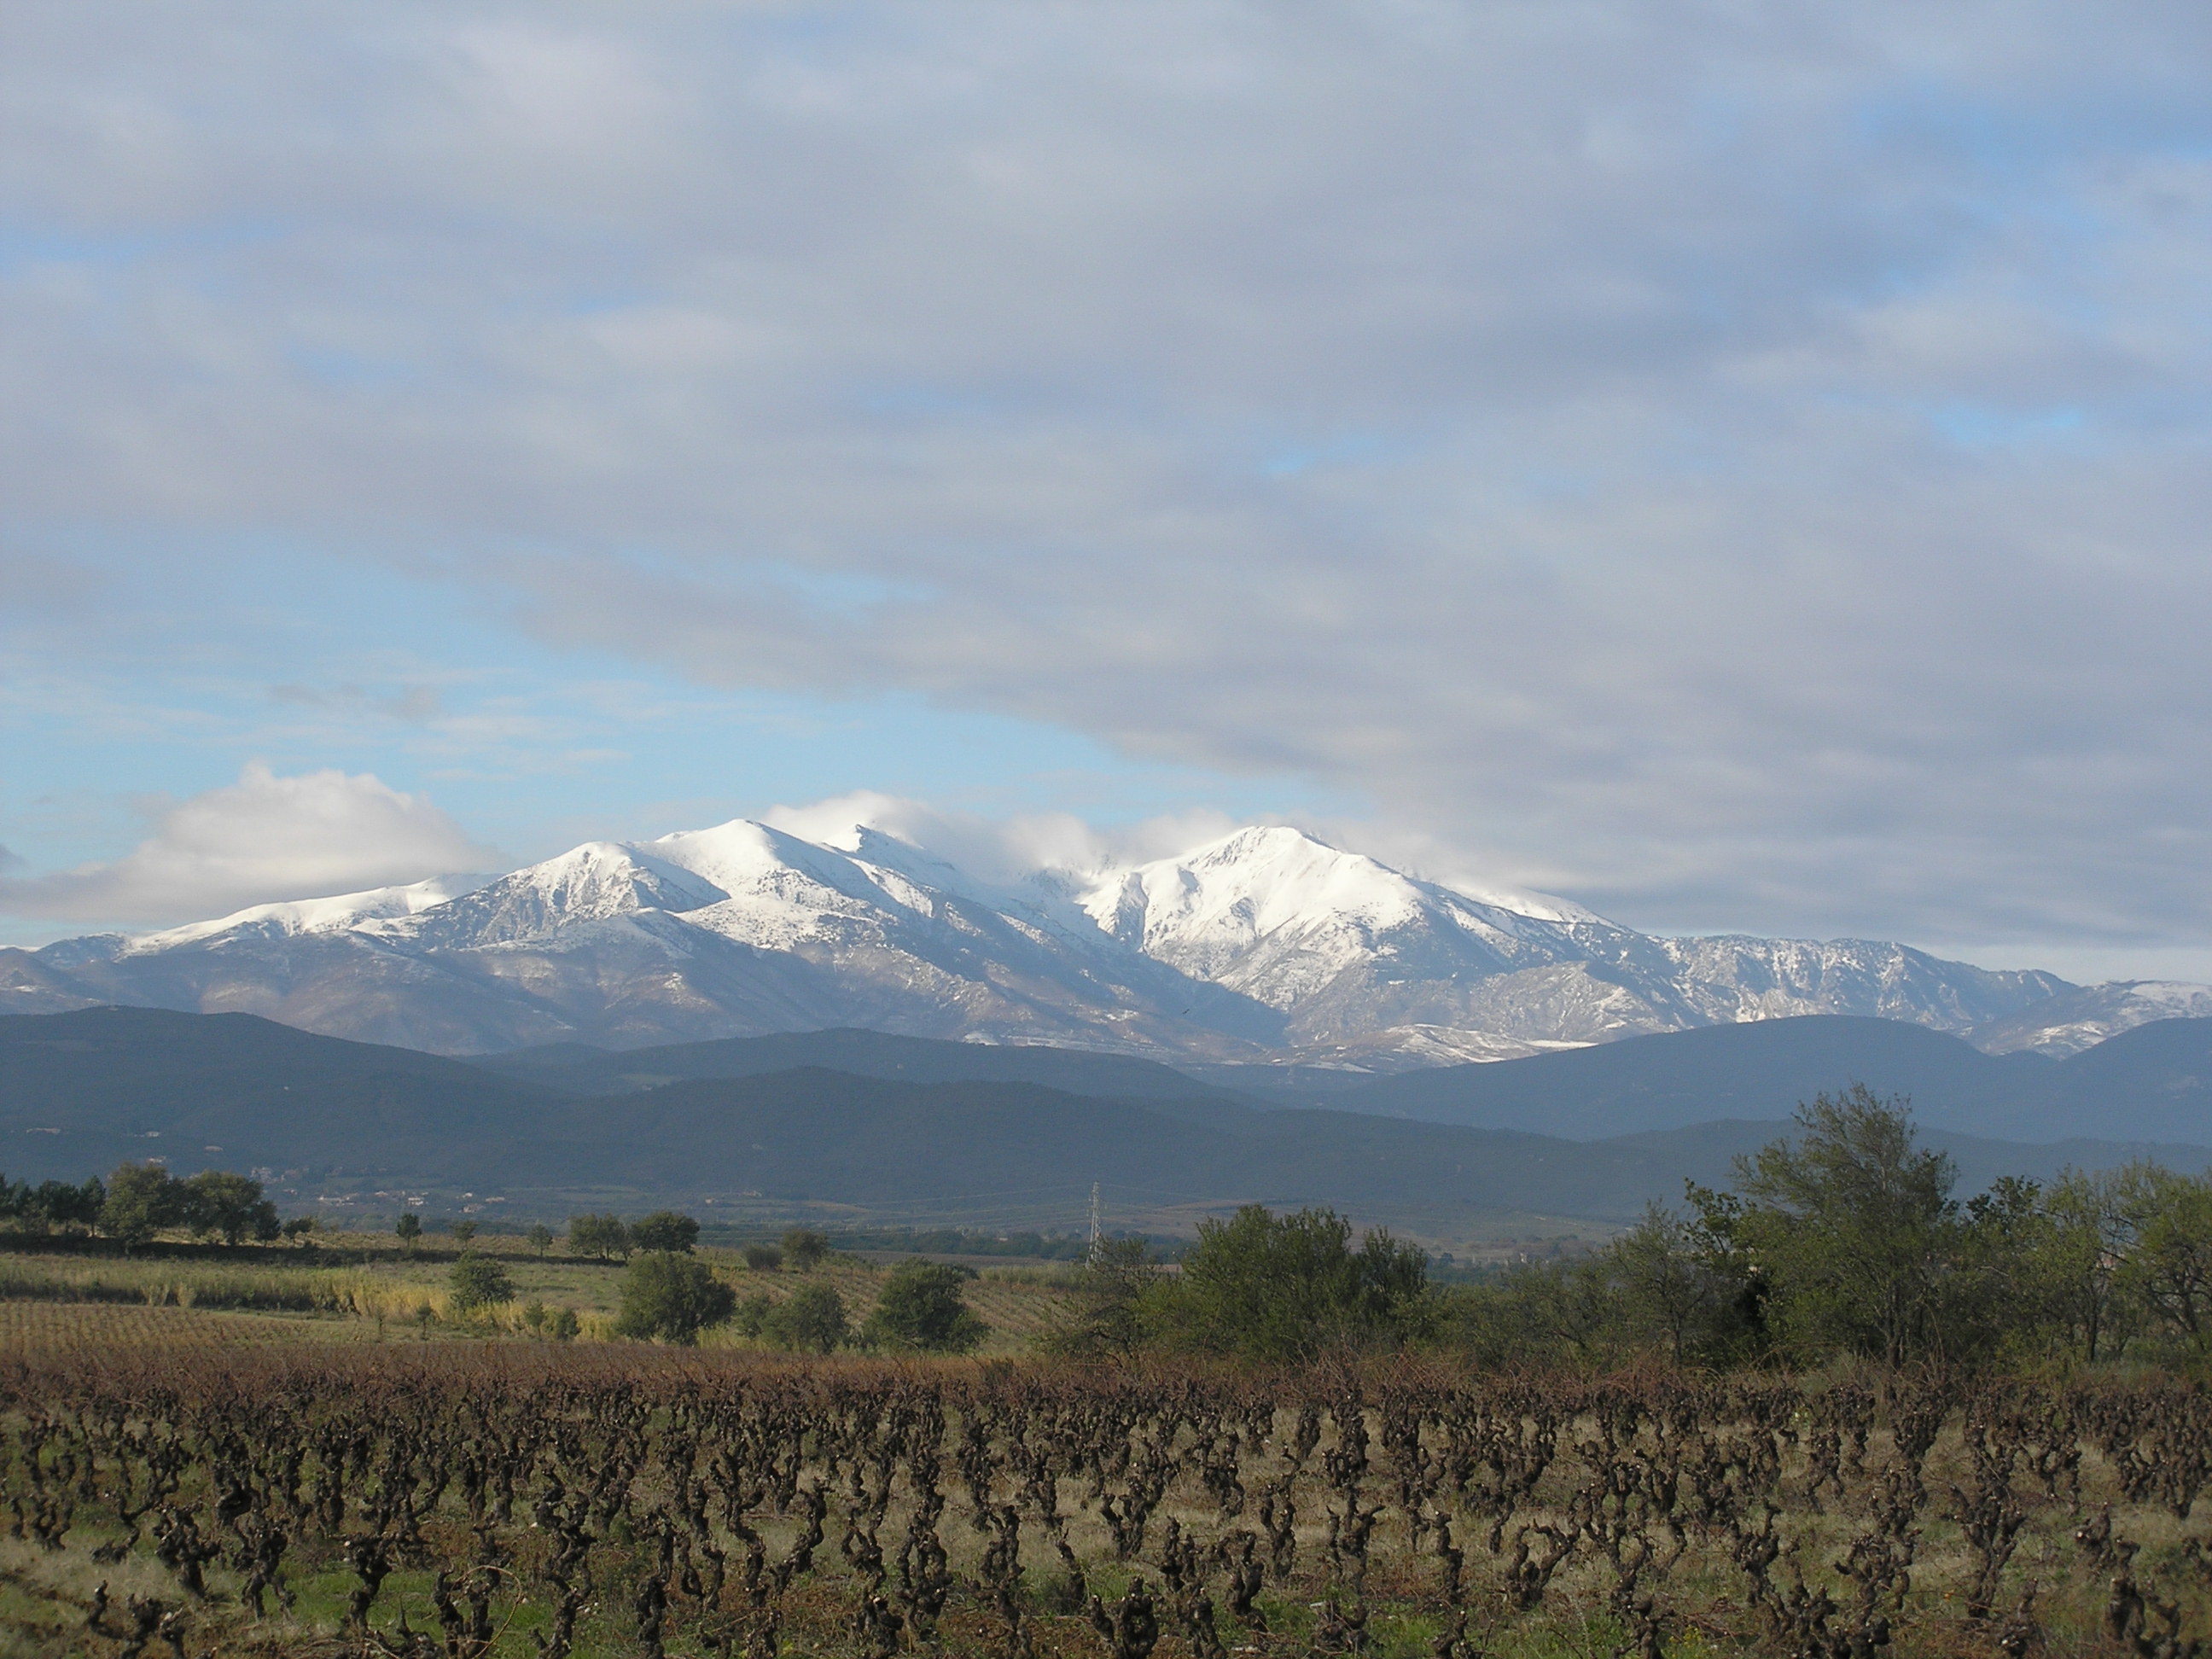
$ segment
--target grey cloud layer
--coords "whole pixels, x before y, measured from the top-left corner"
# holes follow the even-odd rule
[[[1508,878],[1569,891],[1632,922],[1966,940],[2202,940],[2212,915],[2207,864],[2206,278],[2212,266],[2212,116],[2201,94],[2212,21],[2201,7],[1603,5],[200,8],[189,14],[91,3],[11,18],[0,52],[0,188],[8,204],[0,462],[20,540],[83,524],[288,529],[445,573],[550,638],[619,646],[725,684],[915,687],[946,700],[1073,724],[1141,754],[1315,775]]]

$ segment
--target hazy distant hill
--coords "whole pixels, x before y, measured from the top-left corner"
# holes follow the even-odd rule
[[[619,1093],[556,1092],[459,1061],[304,1034],[252,1018],[101,1009],[0,1022],[0,1166],[14,1176],[76,1177],[128,1158],[163,1157],[179,1172],[210,1166],[302,1170],[308,1181],[520,1194],[611,1192],[692,1204],[740,1199],[839,1203],[878,1217],[1078,1218],[1091,1182],[1105,1182],[1119,1202],[1156,1206],[1330,1203],[1366,1218],[1435,1225],[1506,1212],[1622,1219],[1652,1198],[1678,1200],[1683,1179],[1724,1180],[1730,1158],[1781,1133],[1775,1122],[1710,1121],[1583,1142],[1512,1127],[1480,1127],[1329,1110],[1259,1110],[1195,1085],[1176,1097],[1176,1073],[1093,1054],[884,1041],[870,1034],[822,1033],[816,1050],[905,1076],[866,1075],[818,1065],[729,1077],[697,1078]],[[2212,1159],[2203,1147],[2148,1148],[2089,1141],[2027,1147],[1943,1133],[1929,1137],[1957,1156],[1970,1189],[2003,1172],[2046,1176],[2064,1163],[2105,1165],[2151,1152],[2191,1167]],[[507,1068],[581,1069],[597,1087],[655,1076],[651,1053],[611,1057],[571,1053],[513,1057]],[[697,1068],[771,1063],[806,1051],[796,1042],[780,1051],[696,1044],[665,1058]],[[1098,1091],[949,1073],[1025,1068]],[[615,1059],[641,1069],[612,1079],[594,1070]],[[1506,1073],[1531,1061],[1479,1069]]]
[[[1594,1138],[1677,1127],[1715,1118],[1785,1118],[1799,1102],[1861,1080],[1881,1094],[1908,1094],[1921,1123],[1959,1133],[2037,1143],[2084,1138],[2143,1142],[2212,1143],[2212,1019],[2168,1020],[2140,1026],[2062,1060],[2028,1053],[1987,1055],[1960,1039],[1898,1022],[1815,1017],[1632,1038],[1613,1044],[1494,1064],[1437,1069],[1379,1080],[1334,1098],[1337,1106],[1440,1121]]]
[[[615,1094],[682,1080],[744,1078],[805,1067],[821,1067],[856,1075],[919,1083],[983,1081],[1031,1083],[1070,1093],[1129,1099],[1186,1099],[1231,1093],[1159,1063],[1127,1056],[1035,1045],[998,1045],[902,1036],[851,1027],[617,1051],[565,1043],[478,1058],[471,1063],[519,1082],[576,1093]]]

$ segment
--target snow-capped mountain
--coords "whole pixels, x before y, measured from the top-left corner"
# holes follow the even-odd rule
[[[760,823],[739,821],[636,843],[593,842],[507,876],[458,878],[328,899],[269,905],[145,936],[98,935],[0,955],[0,1006],[29,1013],[100,1002],[256,1012],[319,1031],[461,1054],[567,1039],[621,1046],[850,1024],[917,1035],[1107,1048],[1197,1061],[1285,1060],[1381,1069],[1495,1059],[1691,1026],[1808,1013],[1873,1014],[2033,1048],[2086,1026],[2063,1000],[2125,990],[2097,1019],[2185,1006],[2184,988],[2075,988],[2047,974],[1990,972],[1883,942],[1652,938],[1543,895],[1466,891],[1418,878],[1287,827],[1246,828],[1167,860],[1085,872],[1043,868],[1011,883],[978,881],[924,848],[866,824],[813,842]]]
[[[2032,1049],[2059,1059],[2095,1046],[2113,1036],[2160,1019],[2212,1018],[2212,987],[2179,981],[2117,981],[2069,990],[2008,1016],[1978,1025],[1966,1034],[1977,1045],[1993,1054]]]

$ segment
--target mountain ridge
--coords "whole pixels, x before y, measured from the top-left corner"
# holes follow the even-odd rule
[[[257,1013],[309,1030],[459,1055],[570,1041],[627,1048],[852,1025],[908,1036],[1094,1048],[1182,1065],[1297,1064],[1383,1074],[1468,1060],[1498,1060],[1722,1024],[1832,1013],[1897,1019],[2002,1045],[2062,1054],[2184,1006],[2200,988],[2150,985],[2083,988],[2039,971],[1984,969],[1885,941],[1649,936],[1547,895],[1472,890],[1426,880],[1286,826],[1248,826],[1163,860],[1089,870],[1039,866],[1012,878],[976,879],[929,848],[864,823],[814,842],[765,823],[738,820],[644,842],[592,842],[521,870],[270,905],[139,936],[93,935],[0,954],[0,1010],[36,1013],[106,1004]]]

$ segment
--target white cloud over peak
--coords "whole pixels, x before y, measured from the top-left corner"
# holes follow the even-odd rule
[[[372,775],[349,775],[333,769],[283,778],[258,763],[247,764],[236,782],[162,809],[150,836],[124,858],[31,878],[0,878],[0,913],[66,921],[160,924],[203,919],[261,902],[318,897],[501,865],[501,855],[475,842],[446,814],[424,797],[394,791]]]
[[[860,827],[876,829],[939,857],[970,876],[987,882],[1015,883],[1042,869],[1081,874],[1176,853],[1239,826],[1218,811],[1200,811],[1155,817],[1133,823],[1100,825],[1068,812],[1018,814],[1003,818],[939,806],[927,801],[864,791],[801,805],[779,805],[762,814],[762,821],[807,841],[848,850],[856,846]]]

